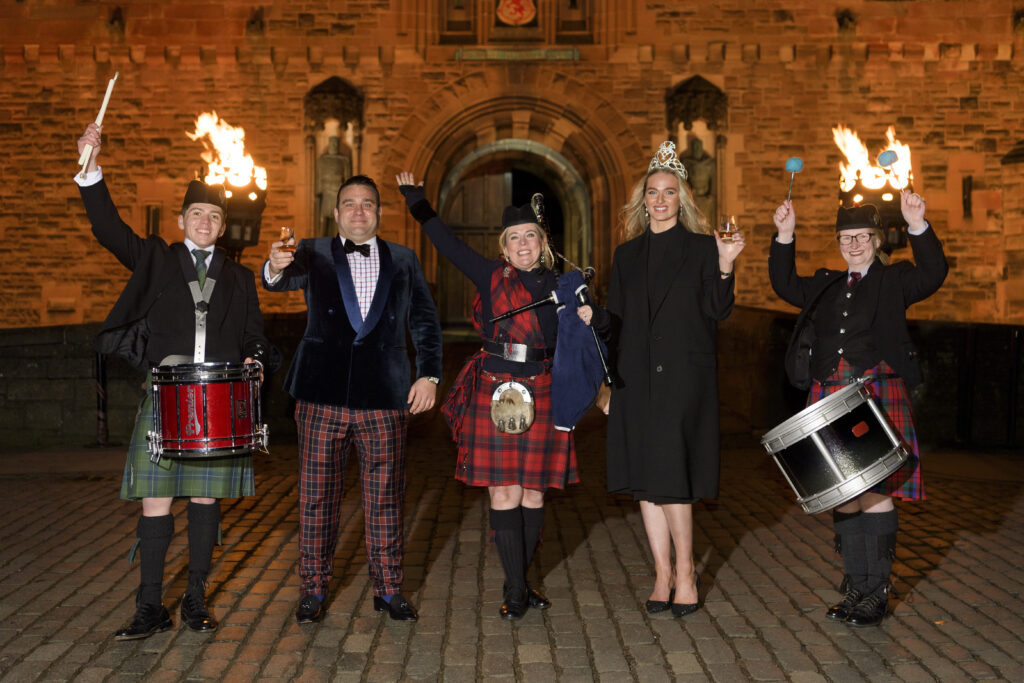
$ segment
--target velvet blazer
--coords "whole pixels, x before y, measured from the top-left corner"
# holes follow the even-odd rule
[[[270,291],[303,290],[307,309],[307,325],[285,379],[284,389],[296,399],[362,410],[383,409],[405,409],[412,379],[407,343],[410,337],[416,354],[416,377],[441,377],[441,329],[434,302],[415,253],[409,248],[377,238],[380,260],[380,270],[373,300],[365,321],[361,317],[350,268],[340,238],[336,236],[300,240],[294,260],[272,285],[265,279],[266,267],[262,269],[264,288]]]
[[[194,259],[182,242],[169,244],[157,236],[141,238],[121,219],[103,180],[96,184],[79,188],[94,235],[132,274],[101,328],[97,340],[97,351],[124,356],[135,366],[154,366],[169,355],[193,356],[195,337],[195,306],[188,285],[189,279],[195,280]],[[265,363],[268,344],[264,334],[254,275],[250,270],[226,258],[224,250],[214,249],[207,276],[216,280],[209,304],[205,359],[209,362],[239,362],[248,356]]]

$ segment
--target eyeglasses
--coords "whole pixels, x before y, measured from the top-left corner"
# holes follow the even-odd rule
[[[839,235],[837,238],[839,244],[845,246],[850,244],[855,240],[861,244],[866,244],[872,239],[873,234],[869,232],[865,233],[861,233],[854,235]]]

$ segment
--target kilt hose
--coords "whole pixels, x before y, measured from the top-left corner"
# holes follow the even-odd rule
[[[910,451],[910,455],[904,465],[883,481],[871,488],[871,492],[895,497],[905,500],[925,500],[925,493],[920,465],[919,445],[913,423],[911,405],[904,381],[901,377],[888,377],[867,383],[867,387],[876,403],[888,416],[895,430],[902,436]],[[823,386],[818,380],[813,383],[808,398],[808,406],[845,387],[848,382],[854,378],[853,368],[842,358],[838,368],[826,381],[843,383]],[[883,361],[878,365],[864,372],[862,376],[867,377],[874,375],[892,375],[895,371]]]
[[[472,486],[498,486],[515,485],[542,491],[550,487],[561,488],[579,481],[573,433],[555,429],[551,397],[551,371],[529,378],[517,377],[503,373],[491,373],[478,367],[478,376],[471,385],[467,405],[454,435],[458,443],[455,479]],[[490,416],[492,394],[499,384],[513,379],[530,388],[535,404],[535,420],[528,430],[520,434],[510,434],[498,431]]]
[[[144,498],[189,497],[214,498],[234,498],[255,494],[253,465],[251,455],[193,459],[176,459],[162,457],[158,463],[151,462],[148,448],[147,433],[154,427],[151,385],[151,376],[147,377],[146,394],[140,405],[130,442],[121,486],[120,497],[125,500],[139,501]]]
[[[300,459],[299,482],[300,556],[299,570],[302,594],[326,595],[333,572],[348,446],[353,443],[359,461],[367,559],[376,597],[399,593],[403,578],[402,566],[404,547],[403,515],[406,486],[406,443],[408,412],[404,410],[359,410],[298,400],[295,411]]]

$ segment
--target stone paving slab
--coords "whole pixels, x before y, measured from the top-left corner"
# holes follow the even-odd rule
[[[589,414],[577,432],[583,483],[552,494],[535,577],[555,604],[512,625],[497,618],[502,574],[496,553],[489,548],[485,493],[453,481],[454,448],[437,413],[414,420],[410,444],[405,593],[422,613],[418,624],[392,622],[372,610],[358,490],[347,491],[328,613],[322,623],[299,626],[293,618],[297,592],[296,450],[292,444],[274,444],[272,455],[257,462],[257,496],[223,502],[224,543],[216,552],[209,600],[222,628],[208,637],[179,629],[176,609],[187,580],[187,531],[182,502],[175,504],[177,530],[168,554],[164,596],[177,627],[143,641],[115,643],[111,633],[131,616],[138,570],[125,559],[135,534],[138,506],[116,500],[122,456],[117,450],[0,456],[0,678],[5,681],[177,680],[426,681],[524,680],[531,681],[893,681],[1024,680],[1024,503],[1019,460],[1008,454],[982,455],[948,451],[924,461],[929,500],[902,506],[894,615],[878,628],[857,630],[822,618],[840,576],[839,559],[831,550],[830,516],[806,516],[754,437],[731,439],[723,452],[722,495],[695,508],[695,551],[701,563],[704,609],[682,620],[642,611],[654,577],[637,505],[603,492],[604,416]]]

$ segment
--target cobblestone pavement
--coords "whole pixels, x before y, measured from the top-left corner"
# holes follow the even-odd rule
[[[178,628],[177,606],[187,578],[187,532],[182,502],[175,505],[177,524],[165,578],[165,602],[174,614],[175,628],[142,641],[115,643],[111,633],[131,616],[138,570],[125,559],[135,533],[138,506],[116,500],[122,456],[119,451],[0,456],[0,674],[3,680],[229,680],[282,679],[356,681],[513,679],[529,681],[793,680],[818,681],[1024,680],[1024,516],[1019,457],[945,453],[945,471],[926,470],[929,501],[902,507],[894,615],[879,628],[855,629],[822,618],[840,576],[839,559],[832,551],[830,515],[807,516],[793,502],[793,495],[752,436],[723,451],[722,496],[695,509],[695,551],[702,568],[704,609],[682,620],[642,611],[654,578],[637,506],[603,492],[603,416],[590,414],[578,431],[583,484],[550,495],[545,534],[535,578],[553,601],[553,607],[510,624],[497,618],[503,574],[495,552],[489,548],[485,493],[453,481],[454,449],[436,413],[414,421],[410,452],[405,593],[422,613],[418,624],[393,622],[372,610],[357,490],[346,493],[336,575],[325,621],[299,627],[292,616],[297,600],[296,450],[292,445],[275,445],[273,455],[258,462],[258,496],[224,503],[224,543],[216,553],[209,600],[222,627],[206,637]]]

